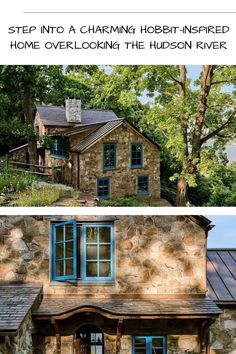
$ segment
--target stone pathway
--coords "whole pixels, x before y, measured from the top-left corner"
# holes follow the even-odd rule
[[[64,197],[53,203],[51,206],[69,206],[73,207],[86,206],[86,207],[97,206],[98,202],[98,198],[94,198],[94,196],[88,193],[84,193],[80,192],[79,194],[79,198],[68,197]]]

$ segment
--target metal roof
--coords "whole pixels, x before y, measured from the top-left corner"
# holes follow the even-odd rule
[[[53,316],[55,320],[61,316],[61,319],[67,318],[76,313],[87,311],[104,313],[104,315],[137,317],[138,316],[150,316],[150,318],[170,317],[174,316],[187,317],[195,316],[193,317],[217,316],[222,312],[214,302],[210,298],[196,299],[167,299],[147,299],[143,300],[135,299],[119,299],[77,298],[64,298],[44,298],[39,308],[32,314],[38,319]]]
[[[37,284],[6,284],[2,283],[4,284],[0,284],[0,336],[7,335],[16,335],[29,311],[38,307],[41,299],[42,286]]]
[[[41,119],[46,126],[61,126],[70,127],[76,125],[75,123],[68,123],[66,119],[66,112],[65,107],[49,106],[37,106],[37,111]],[[90,109],[81,109],[81,124],[79,125],[97,123],[101,123],[113,120],[117,120],[118,118],[114,112],[110,110]]]
[[[84,150],[95,143],[105,135],[110,132],[117,127],[122,124],[123,120],[124,119],[119,119],[119,120],[107,122],[107,123],[103,125],[95,131],[93,132],[84,139],[81,141],[80,141],[72,146],[71,146],[70,150],[76,152],[80,152]]]
[[[212,299],[218,303],[231,303],[236,302],[236,249],[209,249],[207,252],[207,278],[208,294]]]

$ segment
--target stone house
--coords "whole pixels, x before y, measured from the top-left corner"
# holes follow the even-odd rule
[[[76,99],[67,99],[65,107],[45,106],[39,106],[35,115],[35,128],[40,138],[38,146],[39,165],[47,167],[46,172],[53,175],[57,181],[72,185],[81,191],[90,193],[100,198],[121,197],[128,195],[136,195],[160,198],[160,147],[127,120],[118,118],[113,111],[106,110],[86,109],[81,109],[81,101]],[[27,162],[28,148],[27,144],[10,151],[11,160],[21,162]],[[46,144],[41,144],[43,139]]]
[[[199,216],[105,216],[49,217],[9,216],[0,219],[0,353],[7,354],[60,354],[155,354],[235,354],[236,348],[235,334],[236,330],[236,281],[235,277],[236,257],[236,250],[210,250],[206,258],[207,235],[212,226],[209,219]]]

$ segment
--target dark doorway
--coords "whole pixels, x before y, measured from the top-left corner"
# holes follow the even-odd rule
[[[104,337],[103,333],[98,327],[90,325],[88,325],[81,327],[76,333],[76,346],[75,344],[76,350],[76,354],[104,354]]]

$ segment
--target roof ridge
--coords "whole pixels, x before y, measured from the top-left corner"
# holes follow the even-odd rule
[[[100,111],[113,112],[114,114],[114,111],[110,109],[96,108],[90,108],[82,107],[81,110],[85,110]],[[36,109],[38,107],[55,108],[65,109],[65,106],[50,105],[50,104],[48,105],[36,105]]]

